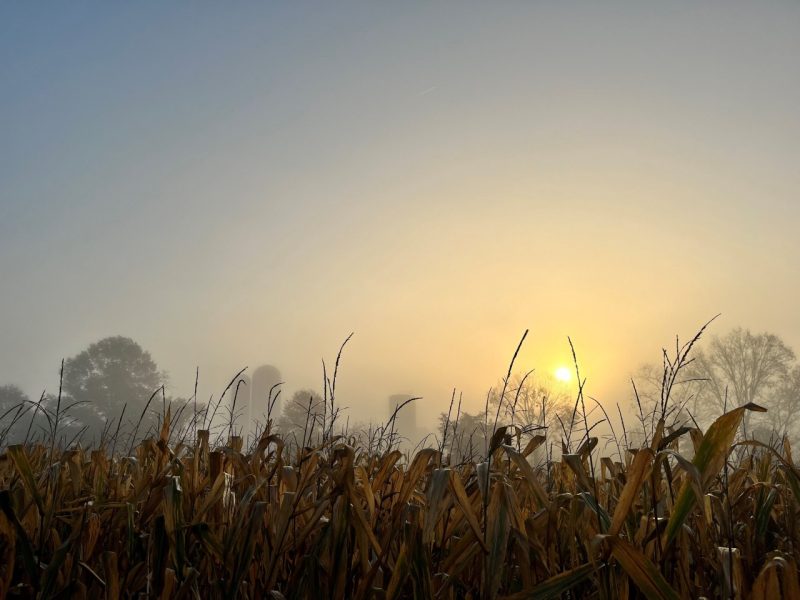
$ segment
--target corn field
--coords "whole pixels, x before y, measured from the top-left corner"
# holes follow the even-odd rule
[[[208,431],[199,431],[193,444],[169,445],[169,417],[157,437],[145,440],[128,456],[110,456],[107,451],[62,450],[41,444],[10,446],[0,457],[0,596],[11,598],[415,598],[534,599],[547,598],[799,598],[797,517],[800,504],[800,475],[787,442],[777,449],[754,441],[734,442],[746,406],[725,413],[704,432],[686,428],[671,432],[660,421],[649,446],[624,451],[624,462],[597,457],[596,438],[587,438],[578,450],[537,466],[528,459],[545,437],[532,435],[522,448],[516,427],[497,427],[484,460],[450,466],[446,450],[422,449],[406,461],[398,449],[372,455],[334,435],[319,446],[288,451],[280,437],[265,432],[249,453],[242,452],[242,438],[232,437],[224,447],[210,448]],[[686,459],[676,449],[680,437],[694,444],[694,458]]]

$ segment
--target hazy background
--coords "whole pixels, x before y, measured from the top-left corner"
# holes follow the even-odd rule
[[[321,386],[321,357],[332,363],[340,342],[353,330],[338,381],[340,402],[366,414],[369,406],[382,418],[391,392],[423,395],[419,417],[433,417],[458,386],[472,411],[502,374],[524,328],[532,329],[518,364],[550,372],[568,360],[567,334],[573,337],[591,394],[609,403],[628,397],[628,377],[642,362],[658,360],[660,348],[722,311],[716,332],[738,325],[775,332],[800,351],[800,202],[800,4],[776,3],[547,4],[300,4],[288,6],[210,4],[4,3],[0,9],[0,383],[16,383],[33,397],[57,387],[58,363],[103,336],[121,334],[135,338],[168,373],[173,392],[190,396],[199,365],[201,395],[216,394],[242,365],[275,364],[291,389]]]

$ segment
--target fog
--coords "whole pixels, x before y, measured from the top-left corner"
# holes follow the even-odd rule
[[[31,398],[59,391],[59,365],[102,338],[121,335],[136,341],[168,375],[166,393],[181,398],[197,397],[218,399],[233,375],[269,364],[279,369],[286,399],[299,390],[323,391],[323,360],[329,377],[347,335],[337,375],[336,399],[353,421],[386,420],[392,396],[416,396],[416,423],[432,430],[456,389],[467,412],[482,411],[487,392],[501,381],[523,331],[530,330],[513,369],[548,376],[573,363],[569,335],[589,394],[608,407],[631,404],[631,378],[644,363],[661,363],[661,349],[690,338],[716,313],[709,334],[723,335],[737,327],[776,334],[789,347],[800,351],[800,244],[797,237],[800,142],[800,6],[751,4],[628,6],[623,13],[615,5],[426,7],[346,5],[241,6],[83,5],[68,11],[15,3],[0,7],[0,384],[16,384]],[[575,377],[566,392],[578,393]]]

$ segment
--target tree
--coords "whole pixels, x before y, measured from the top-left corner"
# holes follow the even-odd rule
[[[489,398],[489,427],[494,426],[494,417],[499,414],[498,424],[514,424],[534,435],[546,428],[554,432],[560,430],[562,422],[568,426],[573,407],[573,402],[565,386],[558,384],[551,378],[530,373],[527,377],[519,374],[513,376],[505,387],[505,393],[501,403],[500,392],[503,388],[502,382],[495,387]]]
[[[18,387],[14,385],[2,385],[0,389],[0,445],[19,443],[23,440],[35,405],[31,404],[27,395]]]
[[[663,399],[663,387],[671,372],[669,365],[646,364],[641,366],[633,377],[632,402],[636,425],[629,423],[626,427],[627,442],[635,446],[648,443],[657,428],[658,420],[662,417],[660,406]],[[671,432],[684,425],[691,424],[697,397],[704,383],[701,379],[697,379],[684,369],[677,373],[676,380],[669,390],[669,399],[663,416],[667,432]]]
[[[775,392],[774,401],[769,404],[767,416],[771,430],[779,435],[796,436],[798,421],[796,414],[800,406],[800,365],[795,365],[787,376],[782,378]]]
[[[441,413],[438,431],[438,438],[444,441],[443,453],[449,456],[449,460],[452,465],[478,460],[484,456],[488,439],[486,432],[485,414],[471,414],[467,412],[462,412],[457,415],[452,415],[449,420],[446,413]],[[491,428],[492,424],[487,425]]]
[[[14,412],[19,408],[24,409],[29,402],[28,396],[18,387],[14,385],[2,385],[0,388],[0,423],[6,422],[6,420],[12,418]]]
[[[791,379],[796,354],[777,335],[769,333],[754,334],[742,328],[735,328],[726,335],[712,337],[707,349],[699,349],[695,354],[694,360],[687,368],[688,379],[702,381],[693,400],[695,415],[709,420],[730,409],[752,403],[762,405],[775,415],[782,415],[793,422],[797,398],[791,395]],[[753,413],[747,411],[743,420],[743,431],[747,434]],[[785,421],[783,430],[787,430],[794,424]]]
[[[297,446],[308,445],[321,435],[322,429],[323,399],[317,392],[306,389],[295,392],[290,400],[286,402],[281,415],[277,423],[278,430],[284,438],[285,442],[296,442]]]
[[[98,440],[102,431],[112,421],[121,417],[124,408],[128,432],[134,427],[152,395],[162,386],[165,378],[149,354],[130,338],[117,336],[101,339],[64,363],[62,387],[62,404],[71,406],[69,413],[75,421],[72,425],[86,428],[87,439]],[[157,403],[155,398],[149,410],[145,412],[139,431],[142,435],[155,426],[162,409],[163,398]]]
[[[530,372],[527,376],[518,374],[511,377],[507,385],[501,402],[500,393],[503,388],[502,382],[493,388],[488,397],[488,411],[474,414],[462,412],[448,416],[446,412],[439,416],[438,438],[445,441],[445,454],[449,451],[452,464],[476,459],[484,455],[497,418],[497,426],[516,425],[522,432],[521,443],[525,443],[524,439],[547,432],[558,437],[562,432],[562,424],[569,429],[574,404],[564,386],[556,383],[552,378],[540,376],[536,377]]]
[[[16,385],[0,386],[0,446],[28,442],[47,442],[55,432],[58,437],[73,437],[83,426],[81,419],[87,420],[80,407],[71,407],[65,402],[69,399],[64,397],[60,408],[55,396],[45,393],[38,402],[33,402]],[[59,408],[64,410],[55,418]]]

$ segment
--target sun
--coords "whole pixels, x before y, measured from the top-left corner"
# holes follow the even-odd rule
[[[561,366],[555,370],[555,378],[559,381],[565,383],[571,381],[571,372],[569,368],[565,366]]]

